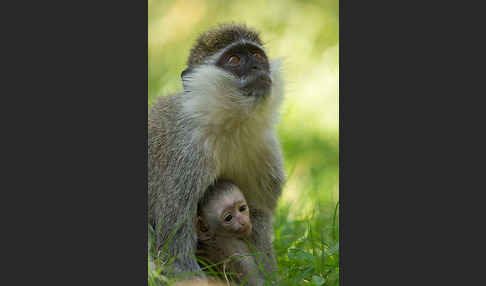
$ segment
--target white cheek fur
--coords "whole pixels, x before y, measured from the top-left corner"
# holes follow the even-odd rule
[[[212,65],[203,65],[196,68],[188,75],[183,78],[183,83],[186,95],[189,99],[184,101],[183,107],[183,111],[185,115],[196,120],[201,127],[213,129],[214,132],[223,131],[229,128],[236,128],[245,127],[241,124],[251,125],[251,129],[257,128],[252,124],[274,125],[278,119],[278,109],[283,99],[283,82],[280,71],[281,63],[279,60],[273,60],[270,65],[271,77],[273,82],[270,95],[262,103],[260,98],[242,95],[238,88],[240,81],[229,73]]]
[[[185,117],[190,118],[194,125],[195,129],[191,136],[191,141],[197,144],[202,144],[212,156],[216,165],[218,177],[227,177],[243,185],[239,187],[255,188],[251,179],[255,176],[259,166],[266,163],[260,155],[263,147],[277,141],[275,133],[275,127],[279,117],[279,107],[283,100],[283,81],[281,73],[281,60],[273,60],[270,65],[272,85],[270,93],[264,99],[255,97],[242,95],[237,88],[238,79],[232,75],[212,65],[203,65],[196,68],[187,76],[183,78],[187,100],[183,101],[182,111]]]

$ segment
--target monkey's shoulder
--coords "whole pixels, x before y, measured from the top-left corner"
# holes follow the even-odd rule
[[[173,137],[172,135],[177,131],[182,133],[186,131],[178,125],[182,124],[180,116],[181,112],[180,112],[184,95],[179,93],[163,96],[159,96],[154,103],[151,108],[148,115],[148,131],[149,145],[153,140],[150,138],[154,138],[158,140],[163,137]]]
[[[213,238],[212,239],[204,240],[198,240],[196,253],[197,255],[213,262],[219,262],[219,260],[221,260],[225,258],[225,254],[223,249],[220,244],[221,242]]]
[[[169,115],[175,113],[178,108],[182,99],[183,95],[182,93],[176,93],[157,97],[155,101],[150,109],[149,114],[149,122],[157,119],[164,115]]]

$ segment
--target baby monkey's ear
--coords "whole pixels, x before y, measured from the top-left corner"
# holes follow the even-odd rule
[[[209,231],[208,230],[208,227],[204,220],[200,217],[202,216],[197,216],[196,226],[198,231],[205,232]]]
[[[211,238],[212,236],[208,226],[206,222],[199,216],[197,217],[196,226],[197,230],[198,240],[207,240]]]

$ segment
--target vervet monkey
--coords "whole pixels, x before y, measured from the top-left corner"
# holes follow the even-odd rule
[[[247,239],[251,233],[252,227],[249,208],[245,199],[239,188],[229,181],[218,181],[215,185],[210,187],[201,201],[198,206],[198,216],[196,226],[198,237],[197,255],[216,267],[219,273],[223,273],[233,281],[240,282],[246,281],[248,285],[263,285],[264,281],[260,276],[255,258],[252,254],[249,248]],[[234,275],[226,275],[226,273],[231,273]]]
[[[187,62],[188,68],[181,73],[184,92],[160,97],[150,110],[148,117],[148,219],[155,229],[155,240],[157,250],[166,245],[162,254],[167,260],[173,258],[171,275],[189,271],[195,275],[201,270],[195,258],[197,235],[194,225],[198,202],[210,185],[218,180],[229,179],[241,188],[251,210],[252,231],[248,240],[262,253],[265,272],[274,273],[276,263],[271,239],[272,227],[271,221],[285,178],[281,148],[274,129],[278,119],[278,110],[283,98],[283,82],[278,61],[270,61],[257,32],[243,25],[235,24],[225,24],[210,30],[199,37],[191,51]]]

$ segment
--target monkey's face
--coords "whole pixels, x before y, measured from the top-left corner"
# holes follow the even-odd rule
[[[249,42],[244,40],[240,40],[233,43],[215,53],[207,58],[204,62],[199,65],[194,67],[190,67],[183,71],[181,75],[185,91],[193,91],[205,94],[215,95],[220,94],[230,97],[234,96],[243,97],[247,99],[260,99],[270,94],[273,82],[270,62],[262,47],[255,43]],[[232,98],[237,101],[235,97]]]
[[[237,88],[239,88],[244,96],[252,96],[259,97],[268,94],[271,87],[272,81],[270,75],[270,67],[268,59],[265,53],[261,48],[254,44],[245,42],[239,42],[226,48],[218,57],[215,65],[234,76],[236,78]]]
[[[248,206],[244,200],[240,200],[235,202],[229,207],[223,210],[220,215],[220,235],[224,235],[240,237],[246,237],[251,233],[252,227],[249,215],[249,210]]]
[[[281,60],[270,60],[257,33],[241,25],[227,25],[209,31],[201,35],[192,49],[188,61],[188,68],[183,71],[181,75],[185,95],[182,106],[183,112],[195,120],[199,124],[210,127],[214,131],[228,131],[237,127],[259,125],[269,123],[273,124],[278,118],[276,111],[283,98],[283,78],[280,72],[281,66]]]
[[[228,237],[238,237],[240,238],[248,236],[252,230],[252,225],[250,219],[250,215],[248,206],[242,194],[238,192],[235,192],[221,196],[217,199],[210,202],[202,212],[198,228],[200,238],[201,237],[211,237],[215,236]]]

